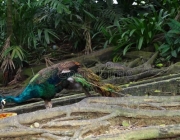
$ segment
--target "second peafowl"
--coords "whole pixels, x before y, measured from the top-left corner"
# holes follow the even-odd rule
[[[108,84],[102,83],[100,77],[87,68],[80,68],[80,63],[79,63],[75,61],[68,61],[60,63],[59,63],[43,69],[40,71],[34,76],[26,87],[21,94],[15,97],[13,96],[8,96],[0,97],[2,109],[4,108],[6,102],[9,103],[7,102],[21,103],[33,98],[41,98],[45,101],[45,106],[47,109],[52,107],[51,99],[57,94],[55,93],[61,92],[64,88],[68,89],[74,86],[79,87],[81,87],[87,96],[92,96],[89,94],[89,90],[94,90],[94,91],[99,93],[104,96],[114,97],[115,96],[119,96],[117,92],[119,92],[121,88]]]

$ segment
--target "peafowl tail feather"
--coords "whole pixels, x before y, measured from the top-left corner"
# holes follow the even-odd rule
[[[100,93],[102,96],[113,97],[119,97],[118,91],[119,93],[121,90],[121,88],[117,86],[111,84],[105,83],[102,82],[101,78],[89,69],[83,68],[78,72],[81,74],[75,74],[73,77],[76,82],[81,83],[81,85],[89,89],[91,88],[92,89],[96,92]]]

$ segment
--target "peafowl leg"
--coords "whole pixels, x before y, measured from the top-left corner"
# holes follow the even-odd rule
[[[91,97],[92,96],[86,88],[82,86],[82,91],[85,93],[86,97]]]
[[[2,108],[2,113],[4,109],[4,106],[2,106],[1,110]]]
[[[2,99],[1,102],[1,107],[3,113],[4,107],[6,103],[5,99]]]
[[[48,109],[52,108],[52,104],[51,101],[44,100],[46,109]]]

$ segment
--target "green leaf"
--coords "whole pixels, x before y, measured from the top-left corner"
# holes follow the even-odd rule
[[[93,19],[96,19],[96,17],[92,14],[89,12],[85,10],[83,10],[87,15]]]
[[[170,37],[170,34],[165,34],[165,37],[167,44],[172,45],[174,42],[172,37]]]
[[[31,3],[30,0],[28,0],[27,4],[30,8],[31,7]]]
[[[41,39],[42,30],[38,29],[38,37],[40,41]]]
[[[129,127],[131,125],[125,120],[122,121],[122,126],[127,127]]]
[[[137,29],[133,29],[130,33],[131,34],[129,34],[131,38],[132,35],[136,30]]]
[[[156,90],[153,92],[158,93],[163,92],[160,90]]]
[[[101,33],[102,32],[98,32],[94,34],[93,33],[92,39],[95,37],[97,37],[95,36]]]
[[[45,39],[48,45],[50,43],[48,31],[46,28],[44,31]]]
[[[176,58],[177,57],[177,53],[176,50],[172,50],[174,51],[171,51],[171,55]]]
[[[150,31],[148,33],[150,39],[152,36],[152,32]]]
[[[23,58],[19,51],[16,51],[16,53],[20,60],[23,61]]]
[[[62,4],[58,4],[57,8],[57,12],[61,14],[62,14],[63,10]]]
[[[129,30],[125,32],[121,35],[121,38],[124,38],[125,35],[129,33]]]
[[[180,38],[177,38],[174,42],[174,44],[178,44],[179,43],[180,45]],[[180,48],[180,47],[179,46],[179,48]]]
[[[180,30],[180,23],[177,21],[173,19],[170,19],[170,23],[167,24],[173,29],[176,30]]]
[[[180,34],[180,31],[176,30],[171,30],[167,32],[169,33],[176,34]]]
[[[114,38],[114,36],[112,35],[109,40],[109,45],[111,43]]]
[[[103,47],[104,48],[106,48],[108,43],[108,41],[106,41]]]
[[[145,28],[142,28],[141,31],[142,35],[144,32]]]
[[[158,68],[163,67],[163,64],[162,63],[158,63],[157,65],[156,63],[156,67],[160,67]]]
[[[163,54],[169,51],[170,50],[170,46],[166,44],[162,44],[159,48],[160,52]]]
[[[15,51],[12,51],[11,56],[12,60],[13,59],[15,55]]]
[[[144,38],[145,37],[141,37],[138,42],[138,49],[140,50],[142,46]]]
[[[36,37],[33,36],[32,40],[33,38],[33,44],[36,49],[37,43]]]
[[[132,44],[133,45],[135,43],[131,43],[129,44],[125,47],[123,51],[123,55],[125,55],[130,48]]]
[[[169,45],[168,45],[164,43],[158,48],[160,50],[168,47],[169,49]]]
[[[59,39],[58,35],[51,29],[46,29],[48,33],[49,34],[58,39]]]

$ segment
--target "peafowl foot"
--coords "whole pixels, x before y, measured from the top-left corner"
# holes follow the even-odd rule
[[[51,101],[45,101],[44,100],[46,109],[48,109],[52,108],[52,104]]]

